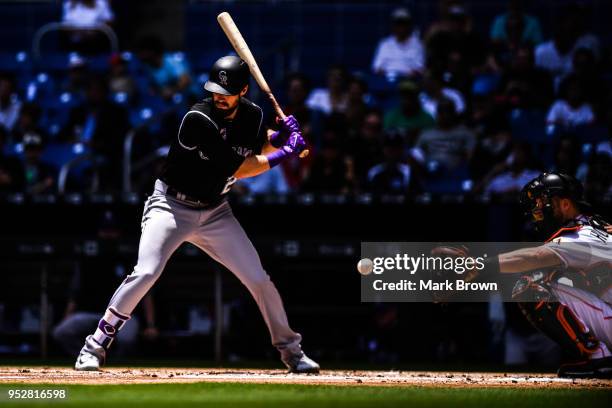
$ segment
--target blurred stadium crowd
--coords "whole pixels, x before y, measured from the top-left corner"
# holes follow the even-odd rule
[[[589,29],[589,7],[577,4],[566,5],[551,32],[544,32],[537,15],[530,14],[524,1],[510,0],[492,21],[474,21],[467,4],[454,0],[441,0],[437,19],[427,26],[421,26],[409,7],[394,8],[389,17],[390,36],[381,39],[376,49],[361,49],[362,58],[371,60],[371,72],[355,72],[351,66],[336,64],[329,66],[325,83],[314,83],[309,72],[291,72],[275,88],[287,114],[296,115],[314,152],[307,160],[288,161],[272,171],[238,185],[238,193],[324,192],[329,193],[369,192],[395,194],[432,193],[514,193],[541,170],[553,170],[573,174],[585,183],[588,198],[598,200],[612,194],[612,55],[610,47]],[[28,50],[1,58],[0,71],[0,192],[51,193],[69,191],[148,191],[183,115],[193,102],[205,96],[202,86],[207,74],[193,71],[187,53],[166,51],[162,38],[142,37],[135,48],[109,54],[102,35],[90,29],[92,24],[114,25],[112,4],[105,0],[64,0],[63,20],[73,28],[63,32],[59,45],[63,51],[34,66]],[[488,37],[473,29],[476,23],[490,27]],[[275,126],[272,115],[267,124]]]

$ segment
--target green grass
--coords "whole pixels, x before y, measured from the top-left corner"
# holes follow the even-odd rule
[[[550,406],[556,408],[570,407],[574,408],[609,407],[612,396],[610,389],[529,389],[507,388],[456,388],[339,386],[218,383],[193,383],[189,384],[88,385],[77,385],[65,386],[40,384],[36,385],[0,384],[0,407],[50,406],[55,407],[82,407],[86,406],[105,407],[202,407],[281,407],[296,408],[353,407],[505,407],[519,408]],[[67,389],[68,399],[61,401],[26,401],[14,402],[7,399],[8,388]]]

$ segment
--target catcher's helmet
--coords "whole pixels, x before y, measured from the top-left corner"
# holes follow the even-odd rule
[[[226,95],[238,95],[248,83],[249,79],[249,68],[245,61],[235,56],[226,56],[217,60],[211,68],[208,81],[205,83],[204,88],[211,92]]]
[[[590,212],[591,206],[583,199],[583,188],[580,182],[573,177],[562,173],[550,172],[552,173],[543,173],[526,184],[522,190],[520,200],[522,206],[526,215],[532,216],[534,221],[542,227],[541,229],[546,230],[556,227],[552,207],[552,197],[569,198],[578,206],[581,211]],[[541,207],[537,209],[537,199],[541,200]]]

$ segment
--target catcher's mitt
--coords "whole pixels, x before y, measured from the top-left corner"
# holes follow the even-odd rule
[[[457,292],[454,290],[448,290],[443,284],[448,281],[452,283],[458,280],[472,281],[476,278],[477,272],[474,268],[465,270],[463,273],[459,273],[453,269],[449,270],[443,268],[430,271],[430,277],[433,283],[439,283],[440,289],[432,290],[432,297],[435,302],[444,302],[455,296]],[[434,248],[430,252],[431,256],[443,258],[444,261],[448,258],[465,258],[469,257],[469,250],[465,245],[455,246],[442,245]]]

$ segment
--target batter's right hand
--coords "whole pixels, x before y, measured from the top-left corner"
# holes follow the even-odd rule
[[[302,136],[300,132],[292,132],[286,142],[285,146],[289,147],[294,155],[298,155],[306,149],[306,143]]]

